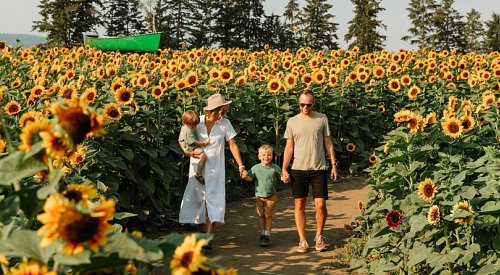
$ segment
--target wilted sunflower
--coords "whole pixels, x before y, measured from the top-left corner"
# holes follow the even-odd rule
[[[74,145],[81,143],[88,135],[97,135],[103,133],[103,124],[102,117],[82,106],[76,105],[62,106],[58,104],[53,104],[51,109],[52,113],[58,117],[59,124],[70,137]]]
[[[43,118],[44,117],[42,112],[29,111],[31,112],[27,112],[22,115],[19,121],[19,125],[21,129],[22,128],[29,122],[34,122]]]
[[[12,100],[7,103],[4,108],[6,113],[11,116],[12,116],[20,112],[21,111],[21,107],[19,103],[16,101]]]
[[[453,206],[452,210],[451,211],[451,215],[454,216],[456,210],[457,211],[459,209],[469,212],[471,215],[465,218],[458,218],[454,219],[455,223],[464,224],[472,224],[474,218],[473,213],[474,213],[470,205],[467,201],[463,201],[465,202],[460,202]]]
[[[389,228],[396,229],[403,221],[403,217],[401,213],[399,211],[395,210],[390,210],[387,214],[385,218],[389,227]]]
[[[196,240],[196,234],[192,234],[187,236],[186,236],[182,244],[176,248],[172,259],[170,263],[170,268],[173,274],[177,275],[186,274],[191,274],[197,271],[202,270],[208,270],[209,268],[203,264],[208,260],[201,252],[202,248],[207,242],[206,240]]]
[[[117,104],[113,103],[110,103],[106,105],[103,110],[103,114],[104,118],[109,119],[116,120],[120,120],[122,116],[122,112],[120,108]]]
[[[346,150],[349,152],[354,152],[356,149],[356,145],[353,143],[348,143],[346,146]]]
[[[115,211],[115,202],[111,199],[107,200],[103,197],[101,197],[99,205],[94,208],[78,207],[77,209],[68,199],[57,194],[50,196],[46,201],[44,207],[44,213],[38,215],[37,218],[43,225],[38,231],[38,235],[43,236],[40,246],[44,247],[48,246],[60,237],[63,243],[63,252],[67,255],[75,255],[85,251],[84,243],[86,242],[91,250],[97,253],[100,246],[104,246],[107,242],[105,232],[113,228],[108,222],[112,218]]]
[[[369,155],[368,159],[369,163],[373,165],[374,164],[377,162],[378,158],[378,156],[377,155],[373,153],[374,154]]]
[[[65,191],[62,192],[62,195],[70,201],[70,202],[87,207],[93,206],[92,201],[97,198],[97,191],[95,187],[91,185],[79,184],[68,184]]]
[[[457,139],[461,135],[463,131],[463,127],[461,122],[459,119],[452,117],[454,118],[449,118],[445,119],[445,121],[441,123],[443,130],[444,134],[452,138]]]
[[[435,224],[439,222],[440,218],[439,206],[434,205],[430,207],[427,217],[429,223],[431,224]]]
[[[437,191],[435,184],[432,179],[428,178],[427,177],[424,181],[420,182],[418,189],[418,194],[424,201],[429,202],[434,198]]]
[[[48,266],[44,265],[42,265],[39,263],[35,261],[32,261],[28,262],[22,262],[16,267],[12,267],[7,273],[7,274],[12,275],[56,275],[57,273],[53,271],[48,271]]]

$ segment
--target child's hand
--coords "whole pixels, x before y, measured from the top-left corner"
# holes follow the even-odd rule
[[[241,178],[243,179],[247,177],[248,173],[246,170],[243,170],[240,174]]]
[[[203,146],[208,146],[210,141],[209,140],[208,138],[207,141],[206,139],[203,143]]]

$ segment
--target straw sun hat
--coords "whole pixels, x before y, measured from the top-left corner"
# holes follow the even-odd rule
[[[231,103],[233,101],[226,101],[223,95],[219,94],[214,94],[207,99],[207,106],[203,108],[203,110],[208,111],[214,110],[215,109],[221,106],[227,105]]]

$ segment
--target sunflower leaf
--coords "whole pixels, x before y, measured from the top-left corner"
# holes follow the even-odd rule
[[[58,245],[57,241],[53,244],[45,248],[40,248],[41,237],[38,236],[36,231],[26,230],[15,230],[7,239],[0,241],[0,253],[13,257],[26,257],[37,260],[42,263],[47,264],[50,259],[57,249]]]
[[[409,258],[408,267],[411,267],[421,262],[422,262],[428,258],[432,251],[432,248],[423,246],[422,246],[411,249],[409,253]]]
[[[24,160],[25,153],[21,151],[18,151],[0,160],[0,184],[5,185],[9,185],[15,182],[27,177],[32,176],[37,172],[44,170],[46,168],[45,164],[41,161],[33,157]]]

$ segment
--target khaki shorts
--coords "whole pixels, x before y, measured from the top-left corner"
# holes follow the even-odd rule
[[[275,215],[276,209],[277,196],[276,195],[272,195],[272,196],[265,198],[260,197],[256,197],[256,206],[257,214],[261,217],[265,216],[266,217],[271,217]]]

